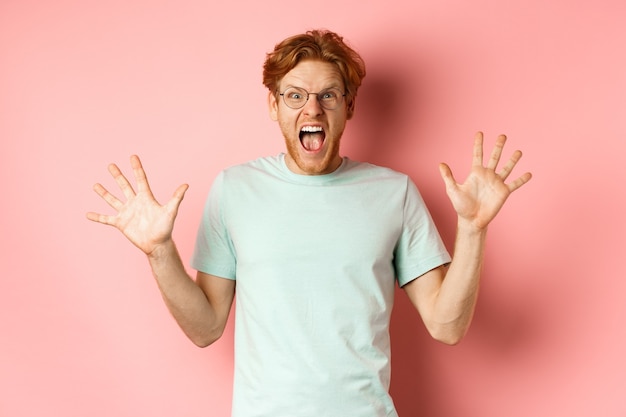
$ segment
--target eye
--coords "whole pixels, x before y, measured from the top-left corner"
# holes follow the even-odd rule
[[[336,91],[332,90],[327,90],[321,93],[320,94],[320,98],[323,100],[333,100],[337,98],[338,94]]]
[[[306,91],[296,87],[289,87],[284,93],[284,97],[289,100],[296,101],[301,101],[306,100],[307,96],[307,95]]]

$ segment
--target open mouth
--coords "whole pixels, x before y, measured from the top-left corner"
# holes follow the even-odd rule
[[[308,151],[314,152],[320,150],[323,145],[325,138],[325,134],[324,129],[320,126],[305,126],[301,128],[299,135],[300,141],[304,149]]]

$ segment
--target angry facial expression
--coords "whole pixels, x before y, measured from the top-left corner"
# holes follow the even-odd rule
[[[348,117],[347,102],[345,97],[337,108],[330,110],[323,108],[318,100],[318,94],[311,94],[308,100],[302,108],[294,109],[287,106],[281,96],[271,91],[268,98],[270,116],[273,120],[278,122],[286,143],[287,153],[285,159],[288,168],[294,173],[304,175],[319,175],[331,173],[341,165],[342,158],[339,154],[340,142]],[[334,64],[315,60],[303,60],[283,77],[279,84],[279,92],[283,92],[291,87],[301,88],[311,93],[316,93],[332,88],[345,92],[345,87],[340,72]]]

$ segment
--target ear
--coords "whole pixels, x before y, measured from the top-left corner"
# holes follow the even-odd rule
[[[355,108],[356,100],[356,98],[352,97],[351,97],[346,104],[347,114],[347,120],[349,120],[353,117]]]
[[[268,105],[269,113],[271,120],[276,121],[278,120],[278,103],[277,98],[275,93],[269,92],[268,95]]]

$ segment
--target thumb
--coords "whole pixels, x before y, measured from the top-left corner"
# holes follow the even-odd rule
[[[171,200],[167,203],[168,209],[172,210],[176,213],[183,199],[185,194],[189,187],[189,185],[187,184],[181,184],[175,191]]]
[[[456,186],[456,182],[454,178],[450,168],[447,164],[443,163],[440,163],[439,166],[440,173],[443,180],[445,184],[447,189],[453,188]]]

